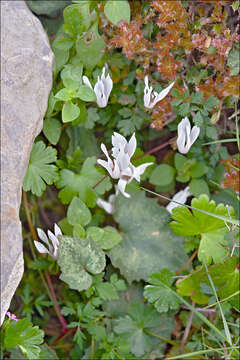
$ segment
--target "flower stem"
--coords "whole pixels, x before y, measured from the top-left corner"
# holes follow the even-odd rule
[[[105,180],[105,177],[106,179],[108,175],[107,174],[97,182],[92,188],[93,189],[94,189],[101,183]]]

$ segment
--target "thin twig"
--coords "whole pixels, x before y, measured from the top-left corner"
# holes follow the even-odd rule
[[[191,311],[189,316],[187,322],[183,337],[181,343],[179,351],[180,354],[182,354],[184,350],[184,346],[189,334],[189,332],[191,328],[193,317],[194,314],[193,311]],[[192,306],[194,306],[194,302],[192,302]]]
[[[55,292],[51,279],[50,275],[47,270],[45,273],[45,274],[47,281],[48,285],[51,295],[52,301],[57,302],[57,300]],[[54,304],[55,310],[59,320],[64,330],[66,330],[68,324],[67,323],[61,312],[61,310],[58,304]]]
[[[31,233],[34,240],[38,241],[37,233],[36,232],[34,227],[32,223],[31,217],[28,204],[26,192],[24,190],[23,193],[23,201],[26,215],[29,228]],[[45,274],[47,279],[48,285],[46,282],[43,274],[39,269],[39,273],[43,283],[52,302],[57,302],[57,300],[54,289],[52,285],[50,276],[46,271]],[[65,331],[67,324],[61,312],[60,308],[58,304],[54,304],[54,308],[61,324],[63,327]],[[32,244],[31,249],[33,256],[34,259],[36,259],[36,256],[33,245],[31,240],[30,239],[31,246]]]
[[[165,147],[169,145],[175,138],[172,138],[170,139],[166,142],[157,146],[141,155],[138,156],[133,158],[133,160],[139,159],[147,155],[149,155],[160,150]]]
[[[105,180],[105,177],[106,179],[108,175],[107,174],[97,182],[92,188],[93,189],[94,189],[101,183]]]

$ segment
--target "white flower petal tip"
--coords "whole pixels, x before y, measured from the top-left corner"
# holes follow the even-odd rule
[[[172,201],[180,202],[178,203],[185,204],[186,202],[188,197],[192,195],[192,193],[191,193],[188,185],[186,188],[176,193],[173,197],[171,202],[166,206],[166,210],[171,214],[173,209],[180,206],[180,205]]]
[[[191,147],[198,137],[200,132],[200,128],[195,125],[191,130],[191,126],[188,118],[186,116],[178,125],[178,134],[177,143],[178,151],[183,154],[187,154]]]
[[[104,199],[98,198],[96,204],[100,207],[104,209],[108,214],[112,215],[114,212],[114,203],[116,195],[110,195],[109,200],[108,198],[108,202],[103,200]]]
[[[149,87],[148,76],[145,76],[144,80],[145,84],[144,93],[144,106],[149,109],[152,109],[157,103],[158,102],[167,96],[169,92],[172,88],[173,87],[175,82],[172,82],[167,88],[163,89],[160,93],[154,92],[152,87],[153,86]]]
[[[47,246],[46,246],[41,243],[37,241],[33,241],[37,249],[40,253],[47,253],[53,258],[56,260],[58,257],[58,251],[59,243],[58,236],[62,235],[62,231],[61,230],[56,223],[55,225],[54,223],[54,233],[52,233],[49,229],[48,232],[48,238],[47,236],[43,230],[39,228],[37,228],[37,232],[39,237]]]
[[[112,146],[113,144],[112,152],[113,162],[111,159],[104,144],[101,144],[101,148],[108,160],[109,161],[102,160],[100,159],[97,161],[99,165],[103,166],[108,172],[113,179],[119,179],[116,189],[116,196],[120,191],[125,197],[129,198],[130,196],[125,190],[126,185],[130,183],[134,178],[138,181],[140,181],[140,175],[144,173],[145,169],[153,163],[146,163],[141,165],[137,167],[133,166],[131,162],[131,158],[135,152],[137,144],[136,140],[135,133],[130,138],[129,142],[120,134],[115,131],[112,137]]]
[[[94,87],[94,89],[93,88],[87,76],[83,76],[82,79],[84,84],[94,90],[95,94],[97,99],[97,103],[99,107],[103,108],[107,106],[108,100],[113,87],[113,82],[109,74],[105,77],[105,71],[107,67],[103,67],[102,72],[101,78],[98,77],[98,79]]]

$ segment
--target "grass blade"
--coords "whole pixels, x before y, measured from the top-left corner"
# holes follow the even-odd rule
[[[230,223],[234,225],[240,226],[240,221],[236,219],[231,219],[228,217],[222,215],[218,215],[210,212],[193,207],[185,204],[180,203],[169,198],[147,189],[143,187],[141,187],[144,191],[148,192],[157,196],[173,202],[178,204],[178,205],[187,207],[188,208],[193,209],[197,211],[201,212],[205,214],[219,219],[224,221],[225,222]]]

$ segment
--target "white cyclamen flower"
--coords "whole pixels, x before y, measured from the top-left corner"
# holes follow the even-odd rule
[[[145,76],[144,80],[145,84],[144,93],[144,106],[149,109],[152,109],[157,103],[159,101],[166,97],[173,86],[174,84],[174,82],[173,82],[166,88],[159,93],[155,92],[156,91],[152,92],[153,88],[151,87],[153,86],[149,87],[148,80],[148,76]]]
[[[54,235],[49,229],[48,232],[48,238],[45,232],[41,229],[37,227],[37,231],[39,238],[48,246],[43,245],[41,242],[35,241],[34,242],[35,245],[37,249],[40,253],[48,253],[52,258],[57,259],[58,257],[58,251],[59,243],[58,236],[62,234],[61,230],[58,226],[56,223],[54,226]],[[49,240],[50,238],[51,242],[50,244]]]
[[[195,125],[191,130],[191,126],[188,118],[186,116],[178,125],[178,133],[177,144],[179,152],[185,154],[189,151],[192,145],[196,140],[198,137],[200,132],[200,128]]]
[[[108,100],[113,86],[113,82],[109,74],[105,77],[105,72],[106,68],[104,67],[103,66],[101,78],[98,75],[98,80],[93,89],[91,84],[87,76],[83,76],[83,83],[87,86],[94,90],[95,94],[96,94],[97,102],[98,106],[102,108],[107,106]]]
[[[112,138],[112,142],[113,146],[112,151],[112,155],[114,159],[112,160],[109,155],[105,145],[101,143],[101,148],[107,158],[107,161],[102,160],[98,159],[98,163],[106,169],[112,178],[119,179],[117,187],[120,192],[126,197],[130,197],[130,195],[124,191],[127,184],[131,182],[134,178],[138,181],[140,181],[140,175],[144,173],[145,169],[153,163],[146,163],[136,167],[132,164],[131,164],[130,160],[136,149],[136,143],[135,132],[132,136],[129,142],[121,135],[115,132]]]
[[[186,188],[178,192],[173,196],[172,200],[176,201],[182,204],[186,204],[185,203],[188,197],[192,195],[189,189],[189,186],[186,187]],[[180,206],[180,205],[172,201],[166,206],[166,210],[170,213],[172,213],[172,210],[175,208]]]

